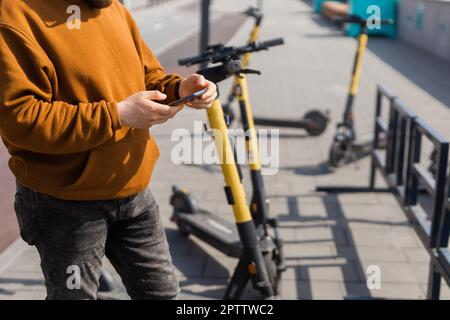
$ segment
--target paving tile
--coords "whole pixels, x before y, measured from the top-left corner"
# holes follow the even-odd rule
[[[366,282],[360,283],[348,283],[344,288],[346,299],[410,299],[424,299],[425,296],[419,284],[415,283],[408,284],[402,283],[382,283],[381,288],[379,289],[368,290]]]
[[[428,252],[427,252],[425,248],[421,247],[422,248],[403,248],[401,249],[404,254],[410,262],[414,263],[417,262],[424,263],[428,263],[430,260],[430,256]]]
[[[399,247],[408,247],[417,248],[421,246],[420,242],[417,236],[411,228],[378,228],[378,230],[373,228],[355,228],[357,229],[348,230],[347,235],[351,244],[380,246],[381,245]]]
[[[175,268],[177,276],[198,277],[202,276],[205,266],[207,259],[206,257],[193,257],[173,255],[172,258]]]
[[[34,291],[21,290],[16,293],[12,295],[10,299],[13,300],[43,300],[46,298],[46,294],[45,290],[35,291]]]
[[[295,243],[288,243],[284,245],[284,252],[286,256],[289,260],[298,259],[323,259],[333,257],[335,254],[332,249],[332,245],[323,245],[305,244],[299,245]]]
[[[219,258],[213,257],[207,257],[206,265],[204,271],[202,275],[207,278],[211,277],[214,278],[230,278],[238,262],[238,259],[231,258],[223,256]]]
[[[337,244],[344,245],[348,243],[346,235],[345,229],[340,228],[336,227],[315,227],[313,228],[304,228],[297,230],[296,236],[298,244],[305,243],[328,243],[332,242]]]
[[[299,281],[297,283],[298,299],[305,300],[312,300],[310,299],[319,300],[342,300],[343,296],[343,291],[342,286],[340,282],[328,281]]]
[[[345,257],[346,259],[359,261],[374,262],[408,262],[408,259],[404,252],[403,248],[390,247],[382,246],[359,246],[334,246],[333,253],[339,257]]]
[[[398,262],[379,262],[361,261],[362,269],[364,273],[363,277],[366,278],[367,273],[365,273],[368,269],[369,266],[376,266],[380,268],[381,274],[381,283],[427,283],[428,275],[429,263],[420,263]]]
[[[353,262],[342,258],[336,259],[324,259],[318,260],[312,259],[298,260],[298,264],[290,268],[290,273],[287,274],[287,279],[305,280],[314,282],[315,281],[357,281],[361,280],[360,272],[357,271]]]
[[[450,287],[446,284],[444,280],[442,280],[441,283],[440,300],[450,300]],[[424,296],[426,297],[426,296],[428,289],[428,284],[423,284],[423,282],[420,286]]]
[[[222,278],[209,278],[189,277],[189,279],[185,279],[180,281],[180,287],[181,291],[179,299],[197,300],[202,299],[222,299],[227,283],[226,279]]]

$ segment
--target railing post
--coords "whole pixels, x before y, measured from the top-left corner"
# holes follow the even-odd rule
[[[439,228],[441,225],[443,217],[445,220],[446,210],[447,195],[446,190],[447,168],[448,158],[449,146],[447,142],[442,142],[438,144],[437,155],[437,171],[435,185],[435,197],[434,202],[432,222],[431,229],[431,237],[430,244],[433,249],[439,244],[440,232]],[[449,226],[443,226],[445,228]]]
[[[402,115],[399,119],[400,125],[398,137],[399,140],[396,146],[396,152],[397,156],[395,158],[394,168],[395,174],[395,181],[396,185],[403,185],[403,175],[405,156],[405,150],[407,135],[406,133],[407,129],[407,123],[408,121],[406,117]]]
[[[445,248],[448,247],[449,243],[450,231],[450,212],[448,202],[449,204],[450,198],[450,177],[449,175],[446,190],[445,195],[446,193],[446,197],[443,210],[443,213],[440,220],[441,220],[439,224],[440,226],[438,233],[437,239],[438,239],[437,247],[441,248]]]
[[[421,134],[416,128],[416,118],[412,122],[412,126],[410,143],[408,155],[407,170],[407,179],[405,193],[405,206],[412,206],[417,204],[418,183],[418,179],[413,169],[415,164],[416,163],[420,162],[420,152],[422,139]]]
[[[382,96],[381,91],[379,86],[377,86],[376,99],[375,110],[374,133],[374,141],[373,148],[371,154],[370,175],[369,184],[369,188],[373,189],[375,188],[376,178],[376,173],[375,156],[374,152],[379,148],[379,141],[380,129],[378,125],[378,120],[381,116],[381,110]]]
[[[391,100],[390,102],[388,130],[387,134],[386,155],[386,159],[385,174],[389,174],[393,173],[394,167],[395,153],[397,132],[397,128],[398,112],[394,109],[394,104],[396,100]]]
[[[441,281],[441,275],[437,271],[434,264],[433,259],[430,263],[428,280],[427,299],[430,300],[438,300],[440,295]]]

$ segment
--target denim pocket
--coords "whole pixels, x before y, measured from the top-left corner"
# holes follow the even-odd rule
[[[28,228],[26,219],[24,213],[24,208],[23,201],[22,197],[20,193],[16,193],[15,198],[14,207],[19,227],[20,233],[21,238],[30,245],[34,245],[34,241],[31,235],[29,228]]]

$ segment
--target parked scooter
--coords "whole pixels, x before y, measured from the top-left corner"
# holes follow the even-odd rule
[[[253,162],[250,166],[253,186],[253,196],[250,208],[247,203],[243,186],[240,168],[236,163],[236,155],[233,151],[228,135],[228,131],[222,107],[218,99],[207,112],[213,136],[217,149],[226,185],[225,192],[228,203],[233,208],[235,223],[231,223],[212,212],[199,208],[189,192],[174,186],[170,203],[173,207],[173,220],[185,236],[194,235],[229,256],[239,258],[239,261],[225,293],[224,299],[240,299],[250,279],[254,288],[266,299],[272,299],[280,294],[279,286],[282,272],[286,270],[281,239],[277,220],[269,217],[265,193],[260,170],[261,166],[259,160],[255,131],[248,136],[247,149],[248,155],[252,154]],[[207,62],[215,63],[214,66],[197,71],[211,81],[218,83],[232,76],[240,76],[240,88],[246,89],[246,79],[245,74],[260,74],[255,70],[243,69],[239,58],[246,53],[261,51],[283,43],[282,39],[275,39],[270,41],[255,43],[241,47],[210,46],[208,51],[196,57],[180,60],[180,65],[192,65]],[[229,160],[225,164],[224,159]]]
[[[333,167],[339,167],[349,162],[356,160],[358,154],[368,154],[373,146],[373,137],[368,136],[357,139],[355,130],[353,109],[355,97],[359,89],[362,66],[364,56],[368,42],[368,33],[367,20],[355,15],[349,15],[349,16],[335,19],[336,22],[345,23],[355,23],[360,25],[360,33],[358,37],[358,45],[353,67],[350,86],[342,121],[337,126],[337,131],[333,139],[329,152],[329,164]],[[380,20],[380,24],[392,24],[393,20],[387,19],[385,20]]]
[[[294,128],[306,130],[307,133],[311,136],[319,136],[325,131],[329,120],[328,113],[325,113],[319,110],[310,110],[302,118],[297,120],[276,118],[254,117],[255,124],[265,126],[283,128]],[[244,14],[255,19],[255,22],[249,38],[248,43],[250,45],[258,40],[263,18],[263,13],[257,8],[251,7],[244,12]],[[239,97],[240,93],[238,89],[239,86],[236,78],[231,91],[226,102],[223,106],[225,115],[227,119],[227,123],[230,124],[234,121],[235,116],[231,106],[235,99]],[[248,66],[251,57],[251,53],[247,53],[242,58],[242,64],[244,68]]]

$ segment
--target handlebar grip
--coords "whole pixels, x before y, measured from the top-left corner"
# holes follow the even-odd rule
[[[283,38],[276,38],[274,39],[273,39],[261,42],[259,45],[260,47],[264,47],[265,48],[277,46],[282,45],[285,43]]]
[[[262,17],[262,13],[259,8],[255,7],[250,7],[244,11],[244,12],[242,13],[248,17],[252,17],[258,19]]]
[[[365,20],[355,15],[350,15],[346,16],[336,17],[332,18],[332,21],[338,23],[358,23],[360,24],[365,23]]]

